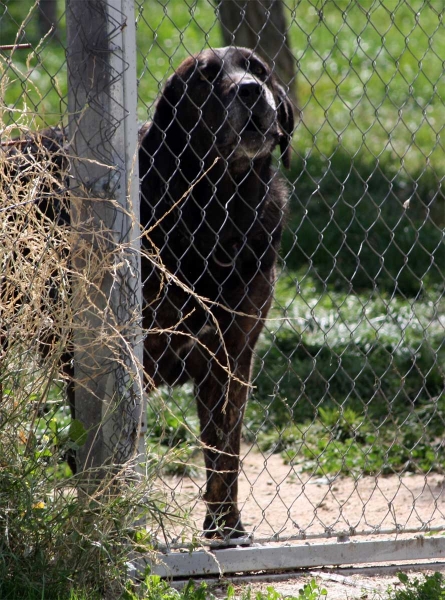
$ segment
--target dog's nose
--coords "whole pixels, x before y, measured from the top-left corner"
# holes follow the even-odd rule
[[[245,105],[252,108],[258,100],[263,94],[263,90],[261,85],[255,81],[248,81],[239,83],[238,91],[238,95]]]

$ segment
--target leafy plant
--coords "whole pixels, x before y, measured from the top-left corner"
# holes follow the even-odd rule
[[[406,573],[398,573],[398,578],[404,589],[388,590],[388,596],[390,600],[441,600],[445,599],[445,579],[441,573],[437,572],[432,575],[427,575],[422,579],[415,578],[410,580]]]
[[[313,579],[307,584],[305,584],[303,588],[299,590],[299,598],[306,600],[318,600],[322,598],[327,596],[327,590],[324,588],[320,588],[316,581]]]
[[[284,595],[271,586],[268,586],[265,591],[260,590],[254,593],[252,591],[250,587],[249,587],[242,592],[241,600],[295,600],[299,599],[308,600],[319,600],[323,597],[327,597],[327,592],[325,588],[320,588],[315,579],[311,579],[311,581],[303,586],[298,592],[298,596]],[[233,588],[229,588],[227,598],[229,600],[234,597],[234,592]]]
[[[192,388],[189,384],[179,388],[162,387],[150,399],[147,412],[147,452],[149,456],[156,457],[160,464],[160,468],[165,474],[174,475],[188,475],[197,474],[192,459],[199,448],[199,429],[194,397]]]

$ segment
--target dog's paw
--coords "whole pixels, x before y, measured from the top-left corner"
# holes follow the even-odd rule
[[[239,516],[231,519],[229,515],[222,515],[208,514],[205,519],[203,529],[203,535],[210,547],[220,549],[231,546],[250,546],[253,542],[253,534],[246,532]]]

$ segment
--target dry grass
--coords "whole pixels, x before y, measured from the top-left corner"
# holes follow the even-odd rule
[[[126,430],[134,424],[134,410],[115,396],[103,402],[93,384],[104,363],[121,373],[123,397],[128,400],[128,389],[142,384],[138,374],[143,370],[128,341],[138,320],[138,304],[130,304],[123,321],[109,301],[131,267],[125,262],[127,244],[116,244],[110,231],[103,227],[94,230],[94,199],[88,198],[88,209],[77,223],[70,222],[71,205],[77,201],[70,192],[71,163],[61,129],[50,129],[37,134],[24,127],[4,128],[0,152],[0,555],[0,588],[12,581],[24,586],[53,586],[57,592],[74,584],[89,590],[96,590],[110,598],[119,595],[131,550],[149,552],[158,542],[149,531],[165,532],[184,522],[185,515],[172,502],[157,475],[170,458],[164,456],[160,465],[153,454],[135,473],[136,447],[134,434]],[[102,454],[96,462],[81,459],[91,467],[73,476],[65,463],[67,455],[74,450],[82,454],[88,434],[80,420],[71,421],[65,390],[73,384],[99,401],[102,417],[98,424],[111,441],[106,460]],[[146,257],[161,270],[163,282],[175,277],[167,272],[155,247]],[[73,346],[81,340],[82,353],[76,355],[76,370],[71,361]],[[202,308],[211,306],[206,298],[197,298]],[[110,199],[109,204],[115,210],[119,209]]]
[[[134,454],[102,471],[94,489],[84,488],[85,472],[72,476],[65,463],[66,452],[81,449],[87,433],[77,421],[74,426],[70,419],[64,392],[75,374],[69,362],[73,335],[82,336],[82,326],[91,327],[91,318],[85,314],[93,311],[98,318],[97,295],[104,277],[117,277],[116,258],[121,248],[110,257],[104,253],[91,255],[87,268],[80,271],[72,265],[92,249],[78,243],[73,260],[73,243],[77,238],[67,220],[70,201],[68,187],[70,161],[63,148],[61,130],[48,130],[40,136],[21,126],[19,139],[4,127],[0,155],[0,542],[0,596],[4,585],[14,582],[18,590],[44,585],[46,591],[53,589],[58,593],[74,584],[89,590],[96,590],[110,598],[119,594],[129,552],[135,543],[147,549],[153,541],[137,521],[159,519],[161,504],[165,512],[165,496],[154,485],[157,469],[154,463],[144,465],[144,477],[135,477]],[[123,360],[122,349],[126,331],[106,316],[109,325],[90,338],[93,343],[87,353],[94,355],[105,347],[110,360],[129,370],[127,381],[133,377],[134,365]],[[84,387],[90,384],[79,378],[76,384]]]

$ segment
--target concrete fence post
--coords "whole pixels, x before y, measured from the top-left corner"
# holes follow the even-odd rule
[[[67,0],[69,145],[71,156],[72,223],[74,232],[73,251],[73,328],[75,399],[75,416],[87,430],[87,440],[78,451],[77,460],[79,469],[100,481],[111,464],[119,468],[136,455],[143,429],[143,403],[139,216],[139,194],[137,152],[137,114],[136,43],[134,5],[133,0]]]

